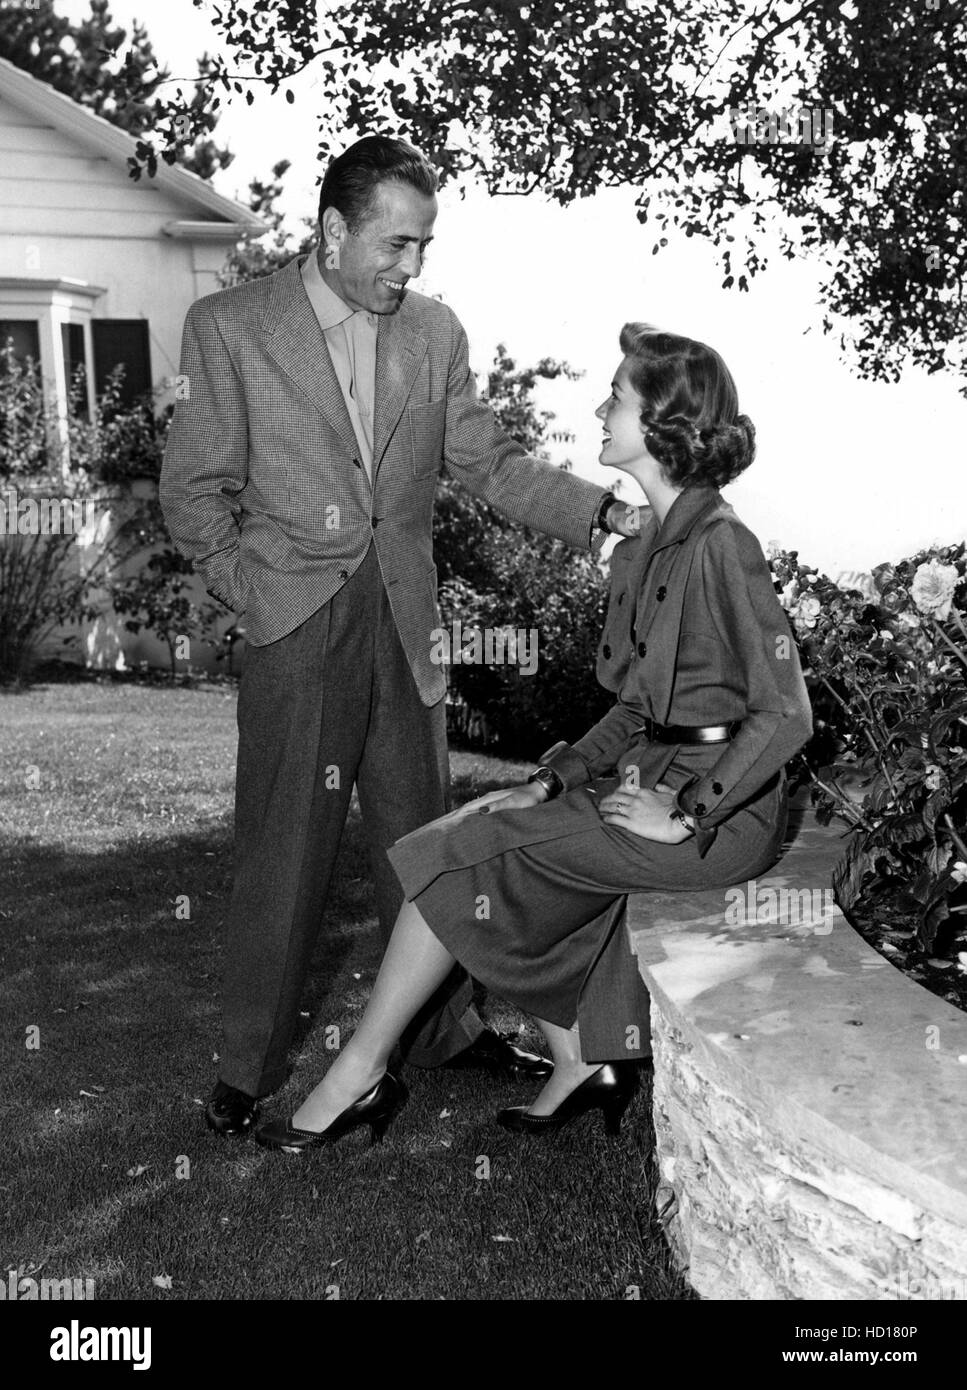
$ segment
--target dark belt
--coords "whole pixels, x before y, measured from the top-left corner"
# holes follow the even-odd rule
[[[731,740],[741,727],[742,721],[738,720],[725,724],[702,726],[661,725],[647,717],[641,729],[637,731],[651,741],[670,744],[675,743],[694,744],[713,743]]]

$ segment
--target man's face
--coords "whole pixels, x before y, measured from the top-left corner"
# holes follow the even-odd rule
[[[333,288],[353,309],[382,314],[394,314],[399,308],[406,282],[421,275],[423,256],[430,241],[438,209],[437,197],[425,195],[411,185],[391,181],[378,184],[371,212],[355,234],[349,231],[343,218],[334,208],[326,209],[322,223],[325,247],[320,256],[320,268]],[[338,258],[332,255],[332,246],[338,246]]]

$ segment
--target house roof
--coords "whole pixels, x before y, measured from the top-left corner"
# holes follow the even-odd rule
[[[4,58],[0,58],[0,97],[9,100],[45,124],[52,126],[117,166],[125,178],[129,177],[128,160],[135,155],[137,138]],[[178,165],[169,165],[159,160],[156,174],[151,181],[185,203],[198,215],[181,222],[169,223],[165,230],[170,233],[176,228],[207,226],[211,236],[217,226],[233,237],[262,235],[270,226],[240,202],[220,194],[204,179]]]

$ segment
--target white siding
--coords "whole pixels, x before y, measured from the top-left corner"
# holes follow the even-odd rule
[[[201,245],[165,236],[163,226],[173,220],[198,218],[199,210],[158,187],[145,176],[135,183],[119,163],[94,155],[62,132],[39,122],[0,93],[0,277],[70,278],[105,287],[106,292],[93,306],[93,318],[147,318],[149,325],[153,374],[157,385],[177,372],[182,325],[188,308],[196,298],[217,288],[214,272],[228,254],[225,246]]]
[[[142,176],[141,182],[132,181],[122,166],[104,158],[92,158],[89,150],[52,126],[41,124],[0,94],[0,207],[7,210],[15,208],[28,215],[36,209],[35,230],[45,230],[48,209],[104,210],[102,225],[89,228],[95,234],[112,235],[112,213],[122,211],[135,216],[154,216],[156,233],[165,221],[191,214],[188,208]]]
[[[152,373],[156,386],[177,373],[183,322],[191,302],[217,288],[216,273],[228,254],[230,245],[170,237],[162,230],[168,222],[218,220],[203,204],[159,186],[143,174],[140,182],[130,179],[125,161],[105,158],[84,142],[84,115],[78,111],[78,138],[31,115],[0,89],[0,277],[45,281],[76,280],[105,290],[91,305],[92,318],[148,320]],[[45,646],[48,653],[62,650],[58,638],[71,632],[75,650],[83,650],[94,664],[113,665],[121,648],[129,662],[145,658],[158,665],[167,664],[167,652],[150,636],[132,637],[112,614],[81,635],[74,629],[60,630]],[[8,290],[9,317],[30,317],[35,310],[28,291]],[[199,647],[196,664],[210,664]],[[47,353],[59,353],[59,336]],[[199,582],[196,596],[206,597]],[[227,613],[223,627],[234,620]]]

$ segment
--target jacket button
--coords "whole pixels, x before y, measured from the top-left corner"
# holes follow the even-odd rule
[[[659,603],[664,600],[667,592],[666,587],[663,585],[658,588],[656,595],[656,599]]]
[[[694,811],[697,816],[701,816],[705,814],[707,808],[703,802],[697,802],[694,807]]]
[[[338,573],[338,578],[344,581],[349,578],[349,572],[345,569],[341,569]]]
[[[715,794],[721,794],[723,790],[722,784],[716,781],[712,783],[712,789]]]
[[[645,656],[647,652],[647,645],[644,641],[638,642],[637,649],[638,654],[641,658]]]
[[[371,519],[372,527],[375,529],[381,519],[381,518],[374,516]]]
[[[606,660],[610,659],[611,655],[611,648],[609,644],[605,644],[602,649],[602,655]]]

